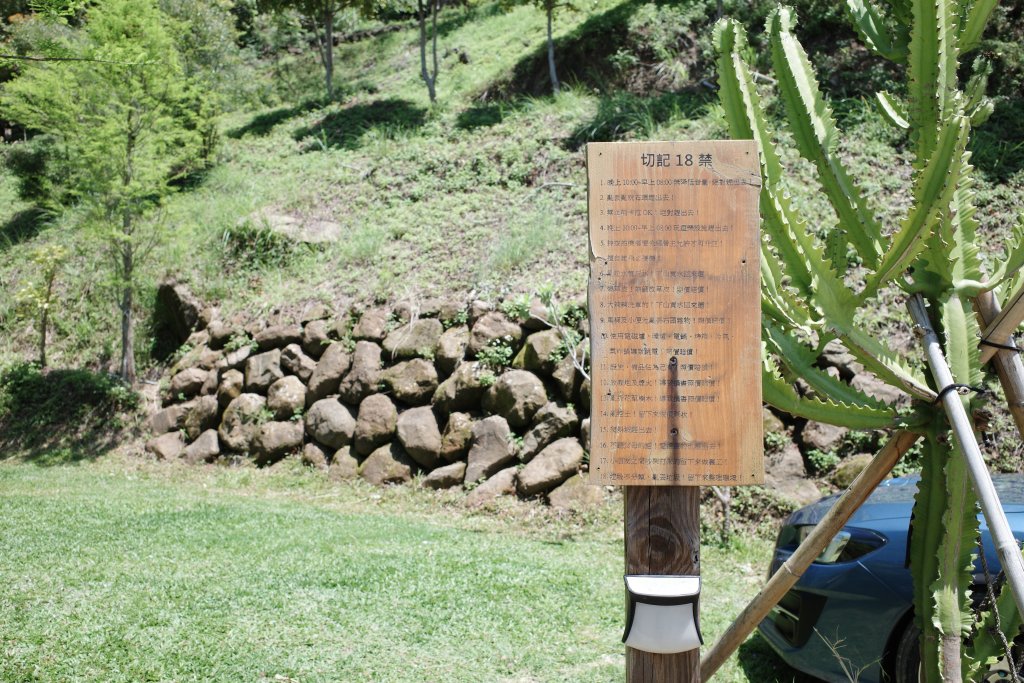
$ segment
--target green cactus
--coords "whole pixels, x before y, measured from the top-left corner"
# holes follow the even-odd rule
[[[800,417],[860,429],[902,426],[925,435],[921,483],[915,505],[911,551],[915,614],[922,636],[926,681],[970,679],[999,652],[990,627],[996,611],[1014,636],[1021,623],[1007,589],[992,612],[975,619],[967,596],[978,529],[975,496],[962,455],[952,441],[932,383],[905,363],[892,348],[857,324],[857,311],[872,304],[885,287],[924,295],[956,383],[978,386],[987,379],[978,354],[979,329],[970,298],[991,289],[1001,301],[1023,280],[1018,272],[1024,264],[1024,223],[1017,226],[997,268],[984,274],[976,243],[971,167],[967,150],[972,129],[991,114],[992,105],[984,93],[989,66],[981,59],[974,61],[971,77],[961,84],[961,58],[978,44],[995,0],[887,0],[846,0],[851,20],[865,46],[906,69],[906,100],[884,91],[876,95],[883,118],[908,135],[914,156],[913,204],[899,225],[887,231],[837,153],[838,128],[806,54],[794,33],[794,11],[781,5],[768,17],[767,30],[778,95],[799,154],[814,165],[819,183],[835,214],[825,240],[816,238],[792,208],[786,189],[786,171],[746,59],[747,35],[738,23],[726,18],[715,29],[720,96],[732,137],[757,141],[761,165],[763,382],[765,402]],[[913,407],[906,411],[868,396],[817,368],[816,363],[826,344],[838,339],[873,375],[911,396]],[[863,288],[853,289],[842,280],[848,251],[853,250],[868,272]],[[961,397],[969,413],[980,406],[980,397]],[[792,384],[799,377],[812,394],[802,396]],[[960,650],[968,635],[972,645]]]

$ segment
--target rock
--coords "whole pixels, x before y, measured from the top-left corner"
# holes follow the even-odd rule
[[[240,368],[246,362],[253,352],[252,346],[247,344],[227,353],[225,357],[225,366],[234,369]]]
[[[305,416],[305,429],[309,436],[321,444],[332,449],[338,449],[351,443],[356,427],[356,421],[349,409],[334,398],[324,398],[312,404]]]
[[[383,341],[387,333],[389,318],[388,314],[381,310],[370,310],[364,312],[357,323],[352,330],[352,338],[358,341],[362,340],[364,341],[379,342]]]
[[[292,344],[301,342],[303,338],[303,329],[297,325],[274,325],[264,329],[254,337],[260,351],[266,351],[272,349],[280,349]]]
[[[307,388],[307,401],[309,405],[330,395],[337,393],[339,384],[343,376],[350,366],[351,358],[341,343],[332,343],[325,350],[310,377]]]
[[[282,378],[273,383],[268,390],[267,401],[267,408],[273,412],[276,420],[288,420],[305,408],[306,388],[299,378],[291,375]]]
[[[364,341],[358,341],[353,355],[351,369],[338,386],[338,391],[340,399],[352,405],[359,405],[362,400],[377,391],[380,379],[381,357],[381,347],[372,342]]]
[[[471,327],[481,318],[493,310],[493,306],[488,302],[480,300],[475,300],[469,303],[467,310],[467,321],[470,327]]]
[[[216,396],[217,389],[219,385],[218,371],[211,370],[211,371],[207,373],[207,377],[200,391],[200,396]]]
[[[576,368],[572,356],[568,354],[555,364],[551,374],[560,396],[563,400],[569,402],[573,401],[576,396],[580,386],[581,375]]]
[[[517,492],[523,496],[531,496],[551,489],[559,485],[578,472],[584,457],[584,451],[576,438],[562,438],[546,447],[531,460],[519,473],[517,479]]]
[[[591,422],[590,418],[586,418],[580,422],[580,436],[581,444],[587,452],[591,452]]]
[[[429,471],[444,463],[440,456],[442,439],[433,410],[429,407],[412,408],[404,412],[397,419],[397,433],[398,439],[408,455],[422,467]]]
[[[501,375],[497,380],[485,393],[483,399],[483,406],[486,411],[504,417],[513,428],[520,428],[528,425],[539,408],[547,402],[547,395],[542,382],[536,375],[524,370],[511,370]]]
[[[551,321],[550,317],[550,313],[547,308],[539,298],[535,297],[531,300],[526,320],[523,323],[523,327],[529,330],[536,331],[548,329],[548,323],[544,321]]]
[[[840,341],[834,339],[827,343],[819,358],[819,363],[827,368],[836,368],[839,372],[839,376],[846,381],[850,381],[857,375],[863,372],[864,368],[848,350],[844,347]]]
[[[846,428],[814,421],[808,421],[801,432],[800,439],[807,449],[816,449],[823,452],[831,452],[837,448],[849,430]]]
[[[315,443],[309,442],[304,445],[301,458],[301,462],[305,465],[317,469],[326,471],[328,468],[328,462],[327,453],[322,447]]]
[[[328,478],[333,481],[338,481],[354,479],[359,475],[359,461],[351,454],[350,447],[343,447],[335,452],[331,460],[328,470]]]
[[[327,319],[332,316],[332,310],[327,306],[320,302],[309,302],[300,317],[300,321],[304,326],[308,323]]]
[[[445,327],[450,327],[459,323],[466,318],[466,305],[459,301],[454,301],[448,300],[440,303],[437,316]]]
[[[328,334],[328,326],[326,320],[319,319],[308,322],[302,330],[301,343],[301,349],[313,359],[319,359],[322,355],[327,346],[331,343]]]
[[[175,374],[171,380],[169,388],[169,392],[172,398],[176,400],[185,400],[197,396],[202,388],[208,376],[208,371],[197,368],[189,368]]]
[[[395,399],[409,405],[417,406],[429,403],[438,385],[438,377],[437,372],[433,364],[423,358],[417,358],[412,360],[399,363],[383,371],[380,375],[380,380]]]
[[[224,411],[218,431],[221,444],[226,449],[239,452],[248,452],[261,412],[265,409],[266,399],[259,395],[251,393],[243,393],[231,401]]]
[[[591,402],[591,382],[590,378],[583,378],[580,384],[579,394],[580,398],[577,405],[578,411],[581,416],[588,416],[590,412]]]
[[[281,355],[281,366],[284,372],[298,377],[304,384],[309,382],[315,369],[317,364],[315,360],[306,354],[298,344],[291,344],[283,349]]]
[[[290,421],[275,421],[267,422],[259,426],[252,440],[251,449],[255,457],[256,464],[261,465],[273,464],[292,452],[302,447],[304,430],[301,422],[289,420]]]
[[[218,399],[214,396],[202,396],[191,403],[184,420],[183,429],[189,440],[196,440],[203,432],[216,428],[219,414],[219,406]]]
[[[454,411],[478,409],[485,391],[484,377],[494,378],[479,362],[466,362],[458,366],[451,376],[441,383],[432,398],[432,403],[443,415]]]
[[[221,320],[217,319],[210,322],[207,328],[209,336],[209,344],[211,349],[222,349],[237,331],[236,329]]]
[[[149,440],[145,446],[146,451],[150,452],[159,460],[170,460],[176,458],[184,451],[185,445],[181,432],[176,431],[167,433]]]
[[[491,416],[474,424],[472,428],[472,440],[467,460],[466,482],[472,483],[491,476],[511,462],[515,460],[515,449],[511,438],[512,433],[506,420],[499,416]]]
[[[265,393],[273,383],[284,376],[280,366],[281,353],[279,349],[275,349],[251,357],[246,361],[245,370],[245,391],[250,392],[256,392]]]
[[[577,512],[600,507],[605,501],[605,493],[602,487],[590,484],[588,480],[589,474],[576,474],[552,491],[549,495],[549,503],[553,509]]]
[[[244,385],[244,376],[239,370],[231,369],[223,373],[217,392],[218,402],[221,408],[226,408],[230,402],[242,394]]]
[[[414,464],[402,450],[398,444],[392,443],[379,447],[371,453],[359,468],[359,476],[371,484],[378,485],[405,483],[411,480],[414,468]]]
[[[337,242],[342,238],[344,231],[340,223],[306,216],[299,216],[283,213],[276,213],[265,207],[254,212],[241,220],[239,224],[246,224],[260,227],[275,233],[286,240],[289,245],[298,242],[308,244],[320,244]]]
[[[490,478],[472,489],[467,496],[465,502],[468,507],[476,507],[492,501],[501,495],[516,495],[516,467],[512,466],[499,471]],[[467,478],[465,480],[466,484],[474,483]]]
[[[449,376],[464,358],[470,335],[468,326],[460,325],[446,330],[439,339],[435,355],[435,364],[442,376]]]
[[[159,411],[151,416],[148,421],[148,425],[151,432],[156,436],[180,429],[184,425],[184,420],[189,408],[191,407],[191,403],[185,403],[172,405]]]
[[[440,455],[442,459],[450,463],[464,459],[467,454],[471,444],[473,420],[467,413],[455,412],[450,415],[443,433],[442,438]]]
[[[536,332],[527,337],[521,350],[512,363],[511,367],[549,374],[553,372],[558,362],[553,356],[563,346],[563,341],[559,331],[552,329]]]
[[[469,354],[474,357],[482,349],[490,345],[494,340],[505,340],[513,350],[517,349],[522,336],[522,330],[518,324],[509,320],[504,314],[497,312],[490,312],[481,317],[471,328],[470,340],[467,349]]]
[[[396,407],[388,397],[382,394],[372,394],[363,399],[359,406],[358,416],[354,434],[354,450],[357,455],[368,455],[376,449],[391,440],[395,434],[398,416]]]
[[[535,414],[530,430],[525,434],[519,456],[523,462],[528,462],[539,452],[555,440],[574,434],[579,425],[579,419],[573,410],[566,406],[561,406],[553,402],[548,402]]]
[[[781,434],[786,434],[786,429],[785,425],[781,420],[774,412],[764,405],[762,411],[763,426],[764,434],[774,433]]]
[[[442,300],[435,298],[427,298],[425,299],[419,299],[405,300],[397,302],[393,310],[394,315],[400,320],[407,321],[417,318],[438,318],[442,305]]]
[[[909,397],[899,389],[882,381],[868,373],[862,372],[854,377],[851,383],[853,387],[872,397],[893,405],[901,406],[909,403]]]
[[[159,323],[174,339],[177,346],[184,342],[199,323],[203,306],[187,285],[174,279],[166,279],[158,285],[156,313]]]
[[[422,479],[421,486],[433,489],[447,489],[462,485],[464,478],[466,467],[466,463],[462,462],[458,462],[436,468]]]
[[[181,458],[190,464],[197,464],[203,462],[211,462],[217,458],[220,454],[220,447],[218,435],[216,429],[208,429],[200,434],[194,441],[185,448]]]
[[[861,453],[845,458],[840,462],[832,476],[833,483],[838,487],[844,489],[848,488],[860,473],[870,464],[874,457],[871,453]]]
[[[766,486],[772,489],[784,498],[801,505],[807,504],[820,498],[820,494],[816,486],[806,479],[806,473],[803,459],[797,446],[790,442],[780,452],[766,454]]]
[[[391,331],[384,340],[383,347],[391,358],[398,359],[418,357],[433,359],[440,338],[443,332],[443,327],[440,321],[432,318],[422,318],[399,327]]]

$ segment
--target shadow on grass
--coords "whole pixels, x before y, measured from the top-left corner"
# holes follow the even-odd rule
[[[602,13],[590,17],[569,34],[554,40],[556,65],[560,81],[564,84],[577,83],[604,91],[616,81],[616,69],[609,58],[624,47],[629,36],[628,23],[631,16],[645,3],[641,0],[631,0]],[[506,76],[488,86],[482,99],[510,100],[522,95],[534,96],[551,95],[551,88],[548,67],[546,42],[542,41],[531,53],[519,61]]]
[[[716,101],[715,94],[704,91],[695,90],[660,94],[648,98],[627,93],[619,93],[601,97],[597,112],[592,120],[578,127],[567,140],[567,147],[575,151],[588,142],[620,140],[628,133],[634,133],[641,139],[649,138],[658,126],[675,119],[684,118],[699,118],[703,116],[708,105]]]
[[[282,107],[256,115],[249,123],[228,132],[228,137],[238,139],[247,135],[251,135],[260,137],[268,135],[275,127],[295,117],[321,107],[323,103],[316,99],[309,99],[297,105]]]
[[[987,122],[974,131],[971,147],[971,163],[994,182],[1004,182],[1024,168],[1024,99],[1008,99],[998,101],[993,113]]]
[[[484,104],[472,107],[461,112],[456,119],[456,125],[459,129],[470,130],[497,125],[503,121],[510,106],[508,103],[496,103],[492,104]]]
[[[17,212],[0,226],[0,251],[4,251],[17,244],[35,237],[39,233],[46,221],[47,213],[42,209],[35,207]]]
[[[139,396],[115,377],[82,369],[69,369],[42,371],[34,364],[22,363],[6,369],[0,376],[0,460],[15,457],[41,465],[58,465],[96,458],[114,448],[120,440],[122,415],[138,408]]]
[[[748,680],[768,683],[772,682],[783,683],[821,683],[818,679],[796,670],[784,662],[771,648],[763,637],[756,630],[753,635],[739,647],[737,653],[738,661]]]
[[[352,105],[328,114],[319,122],[312,126],[304,126],[296,130],[292,136],[297,140],[308,140],[306,151],[331,148],[354,149],[358,147],[363,136],[372,131],[377,131],[389,134],[398,134],[415,130],[423,126],[426,119],[427,109],[416,105],[411,101],[399,98],[386,99]]]

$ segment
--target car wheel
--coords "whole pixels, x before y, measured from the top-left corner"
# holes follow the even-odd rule
[[[920,631],[911,620],[904,630],[897,645],[895,657],[893,663],[893,683],[919,683],[921,674],[921,663],[919,639]]]

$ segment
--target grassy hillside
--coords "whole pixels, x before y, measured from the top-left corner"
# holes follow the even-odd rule
[[[550,281],[564,298],[582,295],[586,280],[586,182],[582,146],[589,140],[709,138],[725,136],[707,51],[713,2],[654,5],[633,0],[602,0],[584,11],[564,11],[556,17],[556,49],[563,78],[572,85],[555,98],[547,94],[543,14],[529,6],[506,11],[493,1],[441,13],[439,102],[431,108],[418,74],[417,34],[414,26],[339,45],[336,51],[338,99],[325,104],[320,95],[321,71],[313,53],[269,55],[240,72],[250,96],[224,118],[217,162],[205,175],[181,189],[152,221],[161,238],[146,266],[139,317],[148,316],[156,281],[165,274],[183,277],[206,300],[250,318],[270,316],[309,301],[322,301],[340,311],[352,303],[386,303],[435,297],[492,299],[529,292]],[[116,310],[94,248],[76,233],[74,211],[46,223],[16,196],[12,178],[0,174],[0,365],[31,356],[36,335],[31,322],[16,317],[13,294],[35,274],[27,258],[34,247],[56,240],[70,245],[74,256],[59,278],[51,364],[105,366],[116,351]],[[887,225],[893,225],[905,203],[909,174],[900,139],[887,129],[862,94],[887,80],[886,70],[863,55],[848,31],[831,32],[832,44],[815,52],[846,134],[843,147]],[[983,235],[995,241],[1021,207],[1022,161],[1021,100],[1002,98],[993,120],[979,133],[974,160],[986,178],[979,190]],[[306,247],[266,231],[260,212],[340,223],[343,239],[326,245]],[[792,183],[797,205],[827,226],[827,208],[805,175]],[[823,30],[842,18],[806,0],[804,23],[814,45]],[[756,24],[762,3],[726,3]],[[154,339],[142,328],[138,342],[139,359],[146,359]]]

